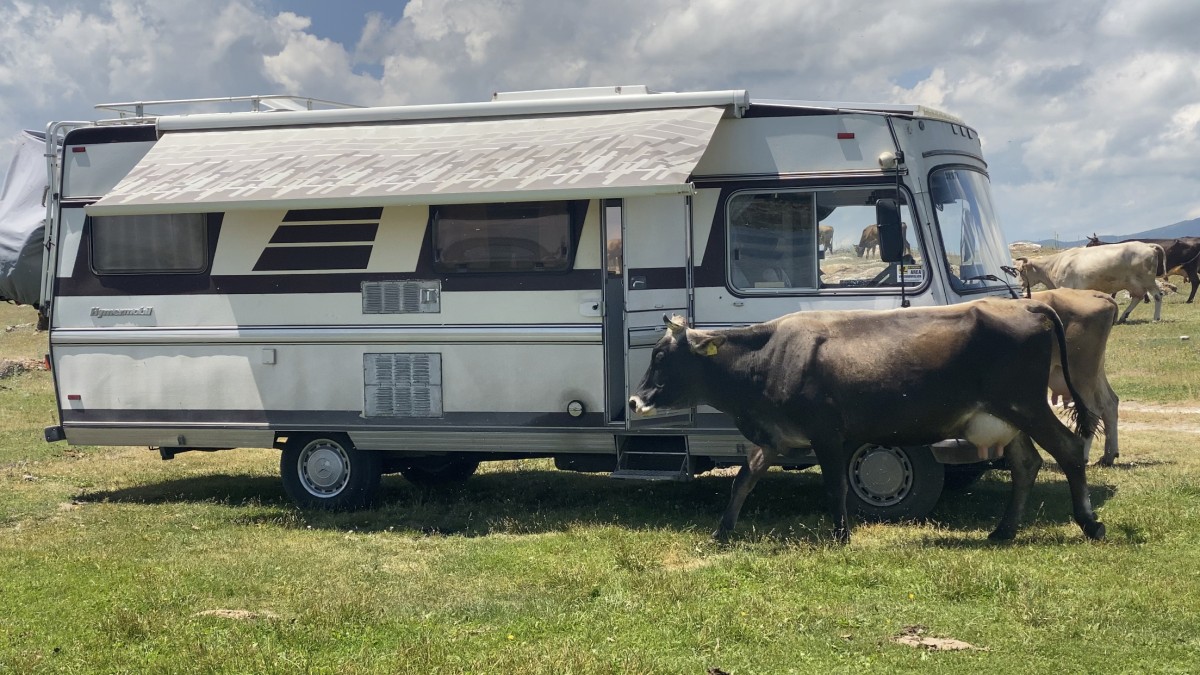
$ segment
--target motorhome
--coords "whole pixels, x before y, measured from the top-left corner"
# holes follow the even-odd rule
[[[398,472],[419,483],[466,479],[482,461],[551,456],[558,468],[606,473],[618,478],[679,479],[743,460],[748,444],[723,414],[705,407],[640,418],[626,404],[662,332],[664,313],[706,328],[745,325],[796,311],[941,305],[1010,292],[1002,267],[1011,262],[993,208],[977,130],[952,115],[918,105],[755,99],[743,90],[667,93],[626,86],[497,94],[488,102],[390,107],[271,106],[271,111],[159,113],[168,102],[113,104],[115,119],[49,126],[44,272],[37,304],[49,319],[51,363],[61,423],[45,430],[48,442],[156,447],[165,459],[190,450],[280,448],[284,489],[302,507],[354,508],[369,503],[383,473]],[[862,512],[881,517],[916,517],[929,512],[942,491],[946,466],[995,459],[949,439],[932,447],[862,447],[850,461],[852,496]],[[886,238],[902,230],[879,228],[881,207],[903,222],[903,255],[873,256],[867,241],[872,227]],[[813,465],[809,449],[797,447],[782,463],[789,468]]]

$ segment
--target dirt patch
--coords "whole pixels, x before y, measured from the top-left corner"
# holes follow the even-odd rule
[[[975,646],[963,641],[951,638],[932,637],[926,634],[927,630],[924,626],[906,626],[901,634],[891,639],[894,643],[926,649],[932,651],[960,651],[965,650],[986,651],[986,649]]]
[[[0,379],[12,377],[31,371],[40,371],[45,370],[45,366],[43,362],[36,359],[24,359],[18,360],[0,359]]]
[[[231,609],[213,609],[211,610],[206,610],[196,613],[195,616],[215,617],[220,618],[239,620],[276,619],[280,616],[268,610],[255,611]]]
[[[1195,406],[1148,403],[1133,401],[1122,401],[1119,405],[1121,430],[1140,430],[1167,431],[1200,435],[1200,407]],[[1127,414],[1137,419],[1126,419]]]
[[[1143,430],[1146,431],[1166,431],[1189,434],[1200,435],[1200,425],[1196,424],[1185,424],[1177,422],[1168,423],[1146,422],[1120,422],[1120,432]]]
[[[1144,403],[1136,401],[1121,401],[1118,408],[1122,411],[1158,413],[1164,414],[1200,415],[1200,407],[1162,404]]]

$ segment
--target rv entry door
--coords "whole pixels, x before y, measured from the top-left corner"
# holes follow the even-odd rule
[[[622,204],[624,276],[625,377],[624,401],[628,401],[648,368],[654,346],[664,333],[663,315],[677,315],[692,321],[691,221],[691,202],[689,197],[673,195],[624,199]],[[693,422],[694,408],[676,411],[662,410],[651,416],[644,417],[626,410],[626,429],[666,426],[688,426]]]

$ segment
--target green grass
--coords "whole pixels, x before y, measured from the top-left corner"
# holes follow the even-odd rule
[[[1136,411],[1137,430],[1125,432],[1119,468],[1089,470],[1092,498],[1109,530],[1106,542],[1088,543],[1071,520],[1064,478],[1049,466],[1036,484],[1025,526],[1011,545],[985,540],[1007,497],[1008,475],[993,471],[971,489],[946,496],[928,524],[858,525],[849,547],[832,546],[817,472],[771,473],[750,496],[731,547],[718,547],[707,537],[727,499],[730,479],[706,476],[686,484],[635,484],[555,471],[546,460],[492,463],[464,485],[438,490],[419,490],[398,477],[385,477],[381,508],[356,514],[308,514],[290,507],[278,482],[276,452],[261,450],[185,454],[170,462],[137,448],[73,448],[41,441],[41,427],[55,423],[49,373],[30,372],[0,381],[0,656],[0,672],[701,673],[714,666],[731,673],[1192,672],[1200,661],[1200,574],[1200,460],[1196,435],[1172,425],[1200,423],[1177,414]],[[1109,350],[1109,374],[1122,400],[1195,407],[1200,362],[1186,333],[1200,340],[1200,310],[1173,297],[1161,323],[1117,326]],[[929,653],[890,641],[912,625],[980,647],[973,651]],[[0,333],[0,358],[44,352],[44,334]],[[17,323],[21,312],[0,307],[0,327]],[[209,610],[244,610],[240,618],[204,615]]]

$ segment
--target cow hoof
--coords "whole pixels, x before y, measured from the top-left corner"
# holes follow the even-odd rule
[[[721,528],[719,528],[711,534],[713,540],[719,544],[723,545],[729,543],[729,531]]]
[[[1094,522],[1084,525],[1082,529],[1087,537],[1093,540],[1103,540],[1105,537],[1106,529],[1103,523],[1095,520]]]
[[[1099,460],[1097,464],[1102,467],[1111,468],[1115,463],[1115,456],[1113,457],[1104,456]]]
[[[1015,538],[1016,532],[1014,529],[1004,528],[997,528],[988,535],[988,539],[994,541],[1009,541]]]

